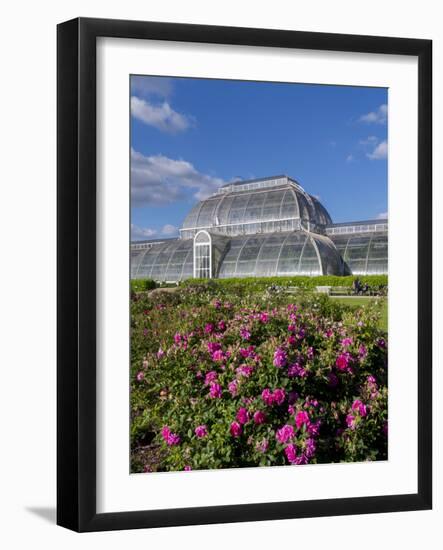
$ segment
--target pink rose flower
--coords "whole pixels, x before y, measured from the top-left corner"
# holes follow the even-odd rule
[[[286,456],[288,460],[291,464],[295,464],[297,459],[296,448],[294,444],[290,444],[285,447],[284,451]]]
[[[342,347],[345,348],[349,347],[353,342],[352,338],[348,337],[345,337],[341,342]]]
[[[241,424],[246,424],[249,420],[249,414],[246,408],[242,407],[237,411],[236,417],[237,421]]]
[[[143,375],[145,374],[141,371],[137,373],[136,377],[137,381],[141,382],[142,381],[143,381],[145,375]]]
[[[208,342],[207,344],[207,348],[209,353],[212,354],[216,351],[221,349],[221,344],[218,342]]]
[[[314,439],[312,438],[308,438],[305,442],[305,449],[304,453],[308,459],[313,457],[315,453],[316,449],[316,444]]]
[[[265,324],[269,321],[268,320],[269,317],[267,312],[263,312],[259,315],[259,319],[261,323]]]
[[[248,377],[253,373],[254,369],[254,367],[253,366],[245,365],[241,365],[236,369],[236,373],[239,377],[243,376],[247,378]]]
[[[230,432],[233,437],[239,437],[242,433],[242,427],[240,423],[236,421],[233,421],[230,426]]]
[[[260,410],[259,410],[255,412],[253,416],[254,423],[258,425],[261,424],[265,423],[266,419],[266,416],[264,412]]]
[[[292,378],[295,377],[305,378],[307,376],[307,372],[300,364],[296,362],[288,367],[288,376]]]
[[[174,446],[180,444],[181,439],[179,435],[171,432],[168,437],[167,440],[168,447],[169,446]]]
[[[296,337],[294,335],[290,335],[287,340],[288,344],[291,346],[295,345],[297,341]]]
[[[181,439],[179,435],[172,432],[168,426],[164,426],[161,431],[161,434],[168,446],[172,446],[177,445],[180,443]]]
[[[298,412],[297,412],[295,420],[297,428],[299,429],[304,425],[308,425],[309,421],[309,416],[307,412],[305,411],[300,411]]]
[[[367,408],[365,404],[360,401],[362,400],[356,399],[353,403],[351,407],[352,411],[354,412],[358,412],[358,413],[361,417],[365,417],[367,414]]]
[[[338,356],[336,360],[336,364],[337,368],[341,371],[343,371],[347,369],[349,363],[350,357],[348,353],[343,353]]]
[[[208,434],[207,426],[205,425],[200,425],[195,428],[195,433],[196,437],[200,439],[206,437]]]
[[[210,384],[211,382],[215,382],[217,379],[218,375],[216,371],[210,371],[205,375],[205,379],[204,383],[206,386]]]
[[[294,436],[294,427],[291,425],[286,424],[276,432],[276,438],[281,444],[285,443],[289,440]]]
[[[274,390],[273,395],[273,400],[277,405],[281,405],[284,401],[286,397],[286,394],[284,389],[282,389],[278,388]]]
[[[270,406],[273,404],[274,400],[273,394],[272,393],[270,389],[267,388],[263,390],[261,395],[262,397],[262,399],[265,404],[265,405]]]
[[[247,348],[240,348],[239,352],[243,358],[247,358],[252,357],[255,355],[254,350],[254,346],[250,346],[246,349]]]
[[[285,366],[287,361],[287,356],[285,351],[281,348],[277,348],[274,354],[273,365],[279,368],[280,368]]]
[[[161,434],[163,438],[163,439],[167,440],[168,437],[171,432],[170,428],[167,426],[163,426],[163,428],[161,430]]]
[[[238,394],[238,381],[236,380],[232,380],[228,385],[228,390],[233,398],[234,397]]]
[[[348,414],[346,417],[346,423],[347,427],[354,431],[355,428],[355,416],[351,414]]]
[[[307,425],[307,430],[310,436],[318,436],[319,434],[320,429],[321,425],[321,420],[316,420],[318,421],[311,423],[310,421]]]
[[[224,360],[225,356],[222,350],[220,348],[212,353],[212,360],[215,362],[220,362]]]
[[[217,383],[213,382],[211,383],[210,384],[210,389],[209,394],[211,398],[221,398],[222,396],[222,387]]]

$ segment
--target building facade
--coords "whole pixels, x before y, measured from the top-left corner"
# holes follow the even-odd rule
[[[388,220],[373,220],[334,224],[328,212],[318,199],[310,195],[292,178],[283,175],[227,184],[211,196],[195,205],[185,218],[178,238],[160,240],[136,241],[131,243],[131,279],[149,278],[157,281],[174,282],[190,278],[212,278],[308,275],[343,275],[388,274]]]

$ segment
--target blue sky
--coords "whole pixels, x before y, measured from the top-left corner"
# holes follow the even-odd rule
[[[387,89],[260,82],[131,76],[131,218],[133,239],[161,238],[176,235],[187,212],[199,200],[213,193],[220,185],[236,179],[247,179],[286,174],[296,179],[310,194],[318,196],[335,222],[387,217]]]

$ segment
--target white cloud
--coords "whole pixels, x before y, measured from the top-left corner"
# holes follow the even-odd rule
[[[376,111],[373,111],[363,115],[359,119],[359,121],[371,124],[373,123],[378,124],[386,124],[388,113],[388,108],[386,104],[380,105]]]
[[[175,160],[162,155],[146,156],[132,149],[131,154],[131,198],[133,206],[168,204],[188,198],[190,191],[195,199],[200,200],[206,198],[222,185],[226,183],[223,179],[201,173],[190,163],[184,160]]]
[[[148,125],[153,126],[164,132],[172,133],[176,133],[184,131],[188,129],[192,122],[190,118],[175,111],[171,107],[167,101],[157,105],[153,104],[147,100],[141,99],[135,96],[131,96],[131,115]]]
[[[351,154],[349,154],[346,158],[346,162],[349,163],[353,162],[354,160],[354,156]]]
[[[155,228],[142,227],[131,223],[131,240],[142,240],[149,239],[157,235],[166,236],[172,236],[178,234],[178,228],[171,224],[165,224],[159,232]]]
[[[378,144],[375,147],[371,153],[367,153],[366,155],[369,159],[374,160],[378,160],[385,159],[387,158],[388,150],[388,146],[386,141],[383,141]]]
[[[388,212],[382,212],[377,215],[377,219],[387,219],[388,217]]]
[[[134,224],[131,224],[131,240],[139,240],[148,239],[153,236],[158,232],[154,229],[141,227]]]
[[[131,77],[131,95],[135,95],[139,97],[145,97],[155,95],[164,98],[169,97],[172,93],[173,88],[171,79],[167,77],[156,77],[136,75]]]
[[[378,142],[378,138],[376,136],[370,135],[372,136],[368,136],[366,139],[362,140],[359,141],[359,144],[364,146],[373,145],[377,143]]]
[[[170,235],[177,234],[178,230],[179,229],[175,226],[171,224],[165,224],[160,232],[164,235]]]

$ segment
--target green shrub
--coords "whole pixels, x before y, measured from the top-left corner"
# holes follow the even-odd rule
[[[208,285],[213,288],[218,288],[222,289],[236,287],[240,285],[251,292],[264,290],[273,285],[284,287],[297,287],[305,289],[313,289],[318,286],[323,286],[344,287],[351,288],[356,276],[326,276],[319,276],[265,277],[237,278],[215,279],[208,280],[196,279],[187,279],[181,283],[185,286]],[[388,284],[388,275],[369,275],[367,276],[357,276],[360,281],[372,288],[381,289],[386,288]]]
[[[324,295],[303,291],[294,297],[283,293],[267,297],[265,293],[239,294],[239,281],[217,291],[218,280],[199,285],[186,285],[177,292],[163,295],[134,294],[131,304],[131,471],[174,471],[186,469],[202,469],[380,460],[387,459],[387,335],[379,329],[379,309],[376,301],[352,309]]]
[[[134,292],[141,292],[150,290],[155,289],[157,285],[155,281],[151,279],[132,279],[131,282],[131,290]]]

